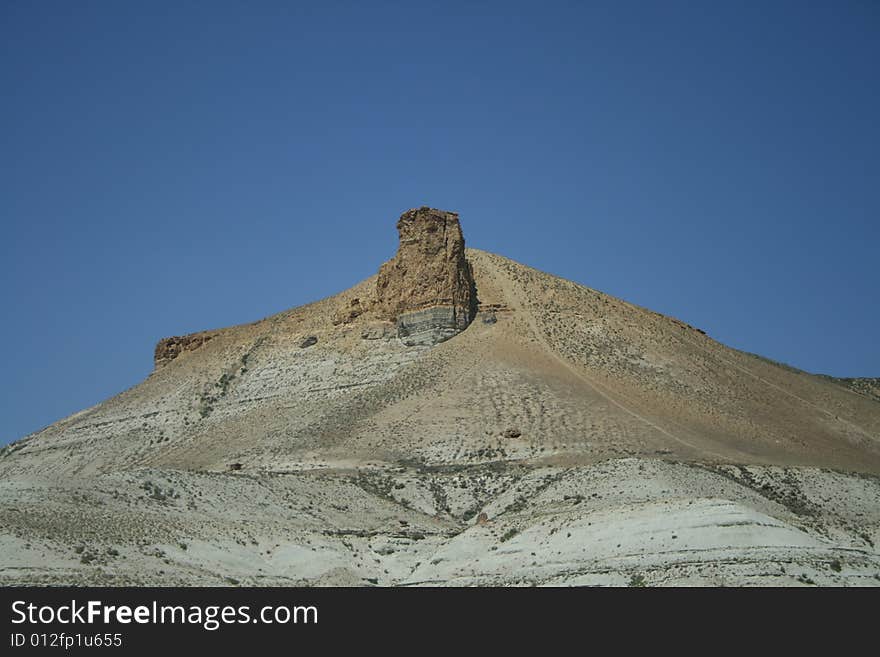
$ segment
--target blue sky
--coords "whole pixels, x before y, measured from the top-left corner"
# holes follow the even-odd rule
[[[880,376],[878,285],[880,184],[880,4],[865,2],[471,2],[463,3],[371,2],[3,2],[0,6],[0,295],[5,369],[0,386],[0,442],[8,442],[134,385],[151,371],[153,345],[161,337],[250,321],[345,289],[374,272],[396,250],[395,218],[407,208],[428,205],[460,212],[467,242],[684,320],[728,344],[812,371],[844,376]]]

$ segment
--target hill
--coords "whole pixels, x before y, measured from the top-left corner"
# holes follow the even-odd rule
[[[867,380],[843,381],[812,375],[724,346],[690,325],[487,252],[465,248],[457,215],[421,207],[401,216],[399,253],[378,274],[333,297],[249,324],[163,340],[156,347],[156,370],[139,385],[8,446],[0,456],[0,582],[70,584],[440,584],[880,584],[880,405]]]

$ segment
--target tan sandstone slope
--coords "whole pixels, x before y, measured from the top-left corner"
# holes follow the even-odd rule
[[[777,552],[745,560],[778,562],[818,554],[830,564],[821,541],[847,536],[827,550],[851,550],[861,569],[852,577],[869,579],[880,560],[873,549],[880,525],[880,405],[869,390],[799,371],[726,347],[690,325],[489,253],[465,248],[457,214],[420,207],[400,217],[398,254],[373,277],[336,296],[245,325],[163,340],[157,347],[155,372],[135,387],[11,445],[0,457],[9,544],[19,559],[3,575],[10,581],[95,582],[96,572],[136,583],[206,583],[217,568],[236,581],[255,582],[257,570],[232,560],[223,533],[231,517],[255,524],[245,543],[293,551],[287,559],[260,568],[269,581],[311,583],[511,583],[515,572],[529,581],[551,583],[624,583],[635,569],[668,578],[669,563],[645,555],[652,526],[661,534],[679,511],[683,524],[715,528],[735,525],[778,528],[746,531],[740,556],[770,540]],[[83,539],[69,524],[62,507],[109,531],[119,498],[132,519],[140,503],[146,516],[113,541],[137,546],[127,567],[103,556],[81,565],[61,559],[60,574],[23,575],[30,565],[26,542],[60,554]],[[556,550],[552,532],[522,545],[534,558],[510,557],[481,575],[472,562],[486,549],[499,559],[481,530],[501,541],[502,527],[520,534],[559,514],[559,526],[574,526],[584,554]],[[327,535],[343,528],[355,530],[383,566],[375,573]],[[311,501],[297,512],[298,539],[285,538],[276,522],[295,510],[289,485]],[[695,561],[726,572],[731,539],[719,538],[718,555]],[[206,552],[175,550],[169,567],[167,545],[194,533]],[[164,557],[161,577],[143,548],[160,544]],[[192,499],[179,503],[158,480],[176,482]],[[597,547],[589,515],[617,548]],[[698,574],[677,572],[667,583],[699,581]],[[406,543],[383,554],[375,538]],[[552,551],[567,565],[541,570]],[[690,550],[706,550],[707,534],[696,534]],[[96,496],[104,502],[77,503],[75,495]],[[452,550],[436,564],[426,565],[426,557]],[[319,557],[308,541],[329,542]],[[28,521],[10,507],[32,509]],[[588,501],[572,512],[566,500]],[[490,523],[472,524],[480,511]],[[502,540],[507,551],[520,539]],[[204,503],[215,511],[196,515]],[[731,583],[749,580],[738,571]]]

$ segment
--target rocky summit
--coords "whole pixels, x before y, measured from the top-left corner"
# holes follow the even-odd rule
[[[376,284],[377,309],[381,315],[396,322],[398,336],[407,345],[432,345],[450,338],[468,327],[476,312],[476,293],[472,271],[465,254],[465,243],[457,214],[423,207],[402,213],[397,225],[399,244],[396,256],[380,268]]]
[[[397,254],[373,276],[334,296],[246,324],[161,340],[154,353],[156,367],[140,384],[0,449],[0,584],[113,585],[692,585],[880,586],[880,386],[877,379],[840,379],[812,374],[722,345],[697,327],[488,252],[467,248],[455,213],[421,207],[399,217]],[[395,238],[388,218],[389,253]]]

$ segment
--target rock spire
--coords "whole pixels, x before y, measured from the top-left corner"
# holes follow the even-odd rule
[[[465,243],[457,214],[426,207],[403,212],[397,224],[399,245],[396,257],[381,266],[377,280],[377,311],[383,318],[397,322],[398,336],[407,344],[436,344],[452,337],[467,327],[476,314],[476,291],[471,267],[465,256]]]

